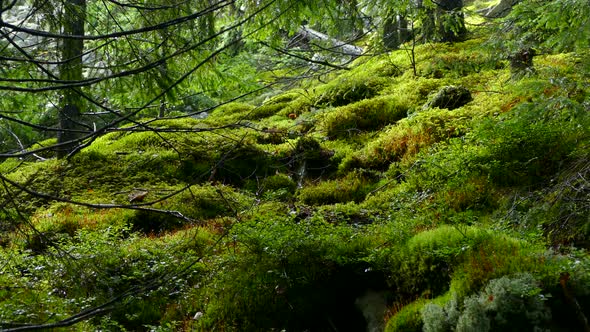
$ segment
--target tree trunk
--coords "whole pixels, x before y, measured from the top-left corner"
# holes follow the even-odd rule
[[[394,15],[387,18],[384,23],[383,30],[383,44],[386,49],[390,50],[399,48],[400,45],[406,42],[411,39],[411,35],[408,26],[408,22],[404,16],[400,15]]]
[[[229,33],[229,37],[227,43],[228,51],[231,56],[235,56],[239,54],[245,47],[245,43],[242,39],[243,32],[241,26],[231,30]],[[243,19],[243,11],[241,11],[235,3],[231,3],[229,11],[231,16],[235,17],[235,20],[238,21]]]
[[[80,111],[82,107],[83,101],[76,88],[69,88],[63,91],[63,97],[59,114],[59,124],[61,129],[58,133],[58,143],[62,144],[57,151],[58,158],[62,158],[68,155],[75,148],[76,142],[70,142],[74,140],[80,135],[73,130],[79,129],[80,117]],[[82,80],[83,76],[82,71],[82,56],[84,47],[84,43],[83,39],[68,39],[63,40],[61,47],[61,55],[60,76],[61,80],[74,81]],[[63,15],[63,34],[81,36],[85,33],[84,28],[86,12],[86,0],[68,0],[64,2]]]
[[[463,4],[463,0],[442,0],[436,3],[436,8],[431,8],[421,7],[425,10],[424,17],[422,24],[422,39],[426,41],[453,42],[463,40],[467,31],[465,25],[464,16],[462,10]]]
[[[519,75],[529,73],[533,73],[534,71],[533,59],[536,54],[535,50],[531,48],[524,48],[513,54],[509,56],[511,71],[513,75]]]
[[[442,0],[437,8],[437,31],[440,41],[445,42],[453,42],[462,40],[467,32],[465,25],[464,16],[462,10],[463,4],[463,0]]]

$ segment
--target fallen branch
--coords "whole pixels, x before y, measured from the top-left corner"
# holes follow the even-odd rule
[[[346,55],[355,56],[360,56],[364,52],[363,48],[353,45],[347,43],[331,37],[327,35],[309,28],[306,26],[302,26],[299,31],[301,35],[308,39],[312,39],[324,41],[329,43],[333,45],[335,49],[339,49]]]

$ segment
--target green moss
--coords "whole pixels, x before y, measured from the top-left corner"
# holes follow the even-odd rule
[[[178,119],[158,119],[154,121],[148,123],[148,126],[152,128],[167,129],[191,129],[202,126],[202,121],[189,117],[185,117]]]
[[[57,138],[49,138],[36,143],[31,146],[28,150],[31,151],[37,149],[49,147],[54,145],[57,144]],[[36,155],[46,159],[50,158],[54,158],[56,155],[54,150],[50,149],[36,153]]]
[[[326,177],[333,173],[336,169],[336,164],[332,161],[333,152],[324,148],[317,139],[311,136],[303,136],[296,141],[295,146],[288,161],[291,171],[297,174],[299,183],[302,181],[301,176],[306,177],[318,177],[322,176]]]
[[[266,330],[276,327],[292,330],[326,330],[332,328],[325,318],[326,313],[333,317],[332,321],[343,329],[351,326],[342,325],[344,321],[354,323],[355,330],[364,328],[348,315],[360,315],[354,311],[354,296],[371,283],[371,273],[362,273],[364,265],[358,260],[372,243],[370,239],[347,227],[334,226],[315,218],[304,219],[296,223],[283,213],[273,216],[259,216],[251,221],[235,225],[231,234],[241,249],[241,254],[228,254],[221,263],[225,272],[217,275],[201,298],[208,297],[210,301],[201,307],[204,313],[203,319],[197,323],[200,329],[209,330],[221,326],[232,326],[239,330]],[[349,291],[342,292],[343,287]]]
[[[363,200],[368,192],[374,187],[374,178],[370,175],[366,173],[356,172],[350,172],[342,179],[322,181],[316,185],[308,185],[301,189],[298,195],[299,200],[306,204],[315,205],[321,205],[348,202],[351,201],[359,202]]]
[[[206,119],[144,119],[149,127],[165,129],[161,132],[131,132],[132,124],[98,138],[70,160],[7,160],[0,164],[1,173],[33,190],[68,199],[94,203],[129,204],[129,195],[146,190],[145,207],[155,210],[94,209],[37,198],[12,188],[0,188],[0,200],[6,203],[0,212],[0,259],[20,264],[0,273],[0,282],[19,296],[0,288],[0,312],[20,312],[49,322],[66,317],[87,303],[78,301],[89,294],[103,300],[138,283],[173,274],[176,268],[202,257],[198,273],[145,300],[137,298],[102,322],[89,322],[81,329],[140,329],[152,324],[207,330],[334,330],[326,317],[355,316],[354,300],[369,288],[390,290],[393,303],[387,331],[416,331],[433,329],[442,310],[433,310],[428,327],[422,323],[424,306],[448,303],[451,291],[464,299],[478,293],[493,279],[524,271],[561,292],[556,280],[562,270],[572,274],[572,287],[584,302],[589,278],[588,255],[569,246],[587,246],[590,227],[587,216],[589,118],[587,78],[576,54],[538,56],[536,76],[511,82],[509,71],[478,47],[480,39],[463,43],[417,45],[416,78],[406,50],[356,59],[351,70],[322,77],[326,83],[308,80],[298,88],[267,98],[268,94],[217,107]],[[428,97],[446,85],[462,85],[470,88],[474,101],[455,110],[421,109]],[[77,264],[62,264],[53,248],[55,244],[77,258]],[[23,214],[39,232],[19,232]],[[568,255],[545,250],[545,239]],[[343,325],[335,329],[363,330],[366,326]],[[196,312],[206,313],[200,321],[186,318]],[[480,293],[482,302],[490,294]],[[52,318],[40,312],[56,313]]]
[[[212,112],[210,116],[215,117],[220,117],[232,115],[237,114],[243,115],[249,113],[254,107],[250,104],[238,102],[231,102],[218,107]]]
[[[377,138],[367,144],[365,148],[349,156],[343,160],[342,169],[367,168],[382,170],[387,169],[391,163],[401,161],[408,163],[420,151],[436,143],[453,137],[462,135],[467,131],[471,115],[461,111],[452,111],[435,109],[417,114],[383,130]]]
[[[329,110],[325,112],[321,115],[321,119],[316,129],[324,133],[330,138],[351,136],[363,131],[379,129],[389,124],[392,124],[406,116],[409,106],[397,96],[390,95],[365,100]]]
[[[292,102],[302,96],[302,94],[298,92],[294,91],[277,95],[266,100],[259,106],[254,109],[250,117],[252,119],[259,119],[268,117],[279,113],[284,116],[289,115],[281,111],[287,108],[290,110],[297,108]],[[293,112],[296,114],[300,114],[302,112]]]
[[[353,76],[340,78],[326,84],[317,88],[317,97],[314,101],[314,105],[319,106],[341,106],[372,97],[376,95],[382,89],[386,82],[386,80],[381,78],[369,78],[365,76],[357,75],[359,76]]]
[[[449,302],[452,298],[451,293],[446,293],[433,299],[419,299],[413,302],[403,306],[388,320],[385,330],[387,332],[400,331],[398,332],[407,331],[426,331],[423,320],[423,311],[428,307],[432,305],[443,305]],[[397,306],[400,304],[394,304]]]
[[[249,104],[237,102],[232,102],[227,104],[222,105],[213,110],[210,115],[203,120],[203,122],[211,126],[218,126],[230,124],[239,122],[241,120],[249,120],[255,107]]]
[[[423,323],[422,324],[421,311],[424,307],[429,301],[421,299],[404,306],[388,320],[385,330],[387,332],[421,332]]]
[[[502,69],[504,66],[497,57],[491,56],[483,49],[481,40],[470,40],[462,43],[452,44],[437,44],[426,53],[423,57],[428,57],[428,59],[420,59],[417,61],[418,65],[418,71],[420,76],[435,78],[450,78],[463,77],[472,74],[492,69]]]
[[[312,111],[314,108],[314,103],[315,93],[307,93],[303,94],[298,98],[288,103],[277,115],[287,118],[291,118],[300,116],[302,114]]]
[[[284,174],[276,174],[264,178],[261,182],[257,192],[267,199],[275,199],[284,200],[292,198],[292,197],[295,192],[297,185],[292,178]]]

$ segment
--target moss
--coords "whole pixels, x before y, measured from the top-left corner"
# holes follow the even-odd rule
[[[229,148],[220,158],[215,167],[215,174],[212,178],[236,184],[242,184],[246,179],[257,176],[262,177],[267,176],[271,171],[271,165],[269,157],[266,152],[253,145],[245,144]]]
[[[264,104],[253,109],[252,114],[248,117],[251,119],[259,119],[268,117],[277,114],[287,106],[287,103],[275,103],[273,104]]]
[[[297,117],[305,113],[312,111],[314,108],[314,101],[315,95],[311,93],[307,93],[309,94],[304,94],[298,98],[290,102],[279,112],[276,114],[287,119],[292,119]]]
[[[369,225],[379,220],[379,216],[377,211],[364,208],[363,206],[352,201],[344,203],[338,203],[331,205],[325,205],[318,207],[318,212],[322,214],[324,220],[336,224],[347,224],[359,226],[362,225]]]
[[[212,299],[201,309],[205,316],[197,324],[203,330],[210,330],[216,326],[233,326],[240,330],[268,330],[275,327],[291,330],[328,330],[333,328],[359,330],[364,329],[362,316],[354,307],[354,298],[368,287],[379,285],[379,276],[363,272],[366,265],[358,260],[373,242],[350,228],[332,225],[315,218],[303,219],[296,223],[283,212],[276,215],[259,215],[250,221],[235,225],[231,234],[240,248],[240,254],[226,255],[220,263],[225,272],[215,276],[213,283],[223,287],[205,287],[206,293],[200,296]],[[329,321],[325,318],[327,314],[332,317]]]
[[[202,184],[184,188],[180,193],[153,205],[151,207],[165,211],[173,211],[173,213],[166,213],[151,211],[134,211],[127,221],[131,226],[133,231],[139,231],[146,234],[158,234],[168,231],[176,230],[202,222],[202,220],[225,216],[233,216],[236,211],[242,211],[253,204],[253,197],[245,194],[229,186],[219,184],[215,185],[211,184]],[[175,214],[179,211],[180,215]]]
[[[202,126],[202,122],[200,120],[189,117],[185,117],[178,119],[158,119],[154,121],[148,123],[148,126],[152,128],[171,129],[191,129],[197,127]]]
[[[340,203],[352,201],[359,202],[363,200],[368,192],[374,187],[374,177],[367,173],[357,172],[350,172],[342,179],[323,181],[315,185],[309,185],[301,189],[298,195],[299,200],[306,204],[315,205],[320,205]]]
[[[421,299],[404,306],[388,320],[386,325],[385,332],[421,332],[423,323],[422,324],[421,311],[428,302],[427,300]]]
[[[49,138],[34,144],[27,150],[31,151],[37,149],[53,146],[53,145],[57,144],[57,138]],[[55,151],[51,149],[36,153],[39,156],[47,159],[56,157]]]
[[[265,177],[260,183],[260,186],[256,192],[261,195],[267,199],[271,199],[286,200],[292,198],[295,192],[297,185],[293,179],[287,175],[283,174],[277,174]]]
[[[385,330],[387,332],[400,331],[398,332],[413,331],[425,331],[423,319],[423,314],[424,309],[431,305],[443,305],[449,302],[452,298],[451,293],[448,292],[433,299],[418,299],[406,305],[403,305],[387,322]],[[394,306],[400,306],[397,302]]]
[[[353,300],[373,285],[396,293],[387,331],[422,331],[421,307],[454,293],[468,298],[494,279],[516,272],[529,272],[551,288],[560,271],[570,271],[576,292],[587,295],[588,255],[569,249],[570,245],[587,246],[590,227],[587,216],[588,142],[588,81],[574,54],[538,56],[536,76],[509,82],[510,73],[478,47],[480,39],[463,43],[421,45],[416,47],[418,77],[414,77],[406,50],[356,59],[351,70],[323,77],[327,83],[304,81],[298,89],[221,106],[204,119],[144,119],[151,128],[181,129],[185,132],[129,132],[134,124],[100,137],[70,160],[25,161],[7,160],[0,165],[0,172],[33,190],[85,202],[129,204],[129,194],[146,189],[151,208],[178,212],[187,218],[176,218],[170,213],[118,209],[100,210],[53,202],[19,193],[17,206],[6,205],[0,212],[0,232],[10,233],[0,239],[2,257],[22,255],[11,247],[47,253],[56,242],[80,258],[80,267],[105,268],[105,289],[121,290],[145,276],[144,271],[174,272],[172,265],[202,257],[207,269],[171,289],[157,301],[138,301],[111,316],[113,326],[139,328],[139,324],[185,320],[182,327],[207,330],[334,329],[324,316],[343,318],[337,328],[360,330],[366,327],[342,324],[355,315]],[[54,296],[48,284],[80,279],[80,273],[50,271],[42,279],[29,268],[26,287],[14,287],[16,292],[30,292],[28,299],[38,291],[44,307],[37,310],[67,315],[72,297]],[[474,101],[454,110],[420,109],[432,94],[447,85],[469,86]],[[18,212],[27,216],[40,233],[15,233],[22,219]],[[51,255],[25,255],[25,267],[53,259]],[[14,313],[12,294],[1,293],[0,309]],[[103,291],[102,287],[71,288],[84,296]],[[568,255],[545,251],[545,238]],[[22,281],[18,268],[15,277],[1,274],[2,282]],[[186,313],[206,313],[201,321],[187,319]],[[0,188],[0,200],[10,203],[7,189]],[[84,329],[105,329],[97,323],[88,322]],[[115,229],[125,229],[114,235],[104,235]],[[230,125],[240,122],[249,128]]]
[[[219,126],[226,125],[239,122],[241,120],[248,120],[250,117],[255,107],[249,104],[237,102],[232,102],[227,104],[222,105],[213,110],[210,115],[203,120],[202,121],[208,125],[213,126]]]
[[[225,116],[238,114],[243,115],[249,113],[254,107],[250,104],[238,102],[231,102],[218,107],[212,112],[210,116],[215,117],[221,117]]]
[[[370,130],[376,130],[393,123],[405,117],[410,106],[406,104],[397,96],[388,96],[378,97],[364,100],[324,112],[316,129],[324,133],[330,138],[351,136],[363,131]]]
[[[372,74],[381,77],[394,77],[403,73],[403,67],[410,63],[406,51],[399,51],[394,51],[369,57],[360,57],[354,60],[349,74],[350,76],[361,75],[359,76]]]
[[[440,88],[440,87],[450,83],[445,80],[420,77],[416,78],[409,76],[405,76],[394,79],[393,82],[382,91],[382,95],[394,95],[400,97],[408,105],[412,105],[414,109],[417,105],[421,105],[426,102],[428,95]]]
[[[290,157],[288,161],[290,170],[298,176],[298,182],[303,182],[301,177],[313,177],[328,176],[336,170],[336,163],[332,161],[333,151],[323,148],[319,141],[315,138],[311,136],[303,136],[296,141],[295,146],[291,153]]]
[[[481,49],[481,41],[472,40],[458,45],[453,45],[437,44],[433,51],[437,52],[427,61],[418,62],[418,71],[420,76],[435,78],[450,77],[454,78],[461,77],[491,69],[502,69],[505,65],[495,57],[489,55]],[[449,48],[452,48],[456,51],[450,51]]]
[[[302,96],[301,93],[295,92],[289,92],[287,93],[280,94],[266,100],[259,106],[254,109],[250,117],[252,119],[260,119],[268,117],[279,113],[283,116],[288,115],[281,111],[287,108],[290,110],[294,110],[296,107],[293,102]],[[300,114],[302,112],[295,112],[296,114]]]
[[[314,105],[319,106],[341,106],[372,97],[376,95],[384,87],[386,80],[379,78],[369,78],[359,75],[359,76],[346,77],[338,79],[318,88],[317,92],[317,97],[314,101]]]

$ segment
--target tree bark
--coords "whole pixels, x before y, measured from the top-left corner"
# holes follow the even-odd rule
[[[64,90],[59,113],[59,122],[60,130],[57,135],[59,147],[57,153],[58,158],[62,158],[68,155],[75,147],[76,143],[71,141],[75,140],[79,134],[71,130],[79,129],[80,117],[80,111],[82,107],[83,101],[81,96],[75,88],[69,88]],[[60,67],[60,75],[62,80],[73,81],[82,80],[83,76],[82,69],[82,56],[84,47],[84,43],[83,39],[73,39],[67,38],[62,40],[61,49],[61,57],[62,63]],[[64,35],[81,36],[85,34],[84,26],[86,18],[86,0],[68,0],[64,2],[63,15],[63,21],[62,26]]]
[[[421,7],[425,9],[424,18],[422,24],[422,38],[427,41],[453,42],[463,40],[467,31],[465,25],[464,16],[462,11],[463,5],[463,0],[442,0],[435,2],[436,8],[429,8]]]
[[[385,19],[383,30],[383,44],[386,49],[390,50],[399,48],[400,45],[410,40],[411,36],[410,32],[408,28],[408,21],[404,16],[400,15],[393,15]]]

